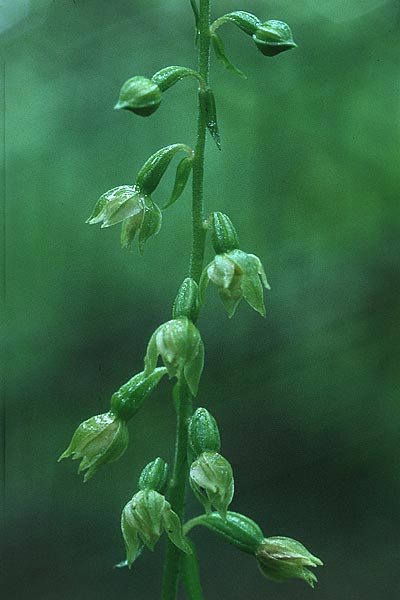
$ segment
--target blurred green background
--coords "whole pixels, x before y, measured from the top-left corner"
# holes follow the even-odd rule
[[[206,365],[197,402],[213,412],[222,430],[222,452],[233,464],[237,486],[232,508],[257,520],[266,534],[296,537],[326,562],[314,592],[299,580],[279,585],[263,580],[254,561],[201,529],[195,530],[206,599],[338,600],[373,600],[395,598],[399,592],[399,316],[399,99],[400,8],[397,0],[304,0],[219,0],[214,2],[213,17],[238,8],[290,23],[300,49],[269,59],[262,56],[243,33],[228,25],[221,30],[230,59],[248,74],[247,82],[227,72],[212,59],[212,84],[216,93],[223,150],[220,154],[208,138],[205,209],[226,211],[237,226],[243,249],[261,256],[273,290],[266,295],[266,321],[242,302],[233,320],[228,320],[212,286],[199,324],[206,348]],[[148,76],[170,63],[194,67],[193,20],[188,0],[36,0],[32,2],[9,0],[0,6],[2,74],[2,134],[5,140],[4,214],[5,316],[3,323],[5,382],[5,509],[7,533],[3,564],[4,598],[52,600],[155,599],[159,596],[164,542],[142,556],[131,572],[111,568],[125,556],[119,527],[120,511],[134,491],[141,467],[156,455],[172,460],[174,416],[166,380],[130,425],[131,445],[121,461],[104,468],[84,486],[76,474],[76,462],[55,463],[80,421],[108,409],[109,395],[141,368],[147,341],[156,326],[170,317],[170,307],[180,281],[186,276],[190,237],[189,191],[164,216],[162,231],[147,244],[144,257],[119,249],[119,227],[103,231],[84,224],[99,195],[112,187],[132,182],[141,164],[159,147],[180,141],[194,145],[195,83],[186,79],[165,95],[161,109],[148,119],[112,110],[122,83],[136,73]],[[162,204],[172,184],[172,172],[153,197]],[[195,500],[189,496],[187,514],[200,512]]]

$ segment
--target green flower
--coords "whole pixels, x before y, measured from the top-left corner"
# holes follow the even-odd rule
[[[240,301],[243,297],[248,303],[248,304],[263,316],[265,316],[265,308],[263,298],[263,292],[262,283],[266,289],[270,289],[262,264],[259,258],[252,254],[248,254],[239,249],[233,249],[233,250],[216,255],[213,261],[207,266],[203,272],[200,283],[200,296],[203,301],[206,287],[210,280],[218,287],[220,297],[228,313],[229,317],[233,316]]]
[[[93,475],[102,464],[113,462],[120,458],[127,448],[128,442],[128,430],[125,422],[118,418],[112,411],[92,417],[81,423],[75,432],[68,447],[60,457],[58,461],[71,456],[73,460],[82,459],[77,473],[87,469],[84,478],[85,482]]]
[[[315,567],[323,565],[322,561],[318,558],[314,556],[299,542],[290,538],[282,537],[272,537],[270,538],[265,538],[256,551],[255,555],[258,561],[261,572],[269,579],[276,581],[282,581],[292,578],[299,578],[304,580],[313,588],[317,578],[307,567]]]
[[[135,186],[124,185],[112,189],[104,193],[98,200],[91,216],[87,219],[86,223],[91,224],[102,223],[101,228],[109,227],[122,222],[121,242],[123,246],[129,246],[133,240],[139,230],[139,251],[143,251],[144,244],[150,236],[157,234],[161,226],[161,222],[162,218],[160,209],[152,200],[150,196],[143,193],[136,184]]]
[[[123,85],[120,91],[119,99],[114,109],[125,109],[142,116],[148,116],[157,110],[161,102],[162,93],[158,85],[153,81],[142,76],[136,76],[127,80]]]
[[[217,510],[223,520],[226,520],[227,509],[232,500],[234,492],[234,480],[231,466],[227,460],[217,452],[203,452],[192,464],[190,468],[189,481],[192,489],[197,498],[203,505],[207,513],[211,512],[212,505]]]
[[[258,49],[266,56],[273,56],[290,49],[297,47],[297,44],[294,42],[291,30],[288,24],[284,22],[276,20],[269,20],[259,25],[252,37]]]
[[[145,375],[149,375],[156,367],[159,355],[161,356],[170,377],[183,378],[187,384],[192,394],[196,395],[201,374],[204,362],[204,348],[199,331],[191,321],[186,317],[181,317],[169,321],[158,327],[151,337],[147,349],[145,360]]]
[[[121,520],[121,528],[125,543],[129,568],[140,554],[144,545],[152,551],[164,530],[175,545],[184,552],[191,553],[191,548],[183,536],[181,523],[179,518],[163,495],[154,490],[145,489],[136,493],[123,509]]]

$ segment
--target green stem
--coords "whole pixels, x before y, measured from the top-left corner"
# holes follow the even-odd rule
[[[206,230],[203,221],[203,188],[205,144],[207,124],[204,97],[199,86],[197,136],[193,167],[192,206],[192,247],[190,259],[190,276],[199,283],[203,267]],[[188,423],[192,413],[192,397],[186,384],[182,380],[174,387],[174,397],[177,416],[177,426],[174,463],[168,498],[174,510],[183,522],[186,490],[186,483],[188,479],[187,449],[188,437]],[[209,76],[210,44],[210,0],[200,0],[198,24],[199,32],[198,72],[208,86]],[[164,573],[162,600],[176,600],[180,571],[180,550],[168,540],[167,545]]]
[[[177,424],[175,450],[173,472],[169,488],[168,499],[177,515],[183,520],[184,512],[186,488],[186,484],[188,477],[187,449],[188,441],[188,423],[192,413],[192,396],[185,382],[181,380],[176,383],[174,390],[174,400],[177,416]],[[180,557],[181,551],[169,540],[167,544],[164,572],[162,600],[175,600],[177,595],[180,564]]]
[[[204,96],[199,88],[198,105],[197,139],[193,167],[192,208],[192,249],[190,261],[190,276],[199,283],[203,267],[205,241],[206,231],[203,221],[203,190],[205,143],[207,122],[204,101]],[[210,44],[210,0],[200,0],[199,24],[199,44],[198,71],[208,86],[209,80]]]

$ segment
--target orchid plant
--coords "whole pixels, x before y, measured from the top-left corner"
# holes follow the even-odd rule
[[[189,600],[202,600],[203,596],[194,544],[189,535],[194,526],[203,526],[240,550],[253,556],[263,575],[274,582],[299,577],[313,587],[317,577],[309,569],[323,564],[299,542],[287,537],[265,537],[258,524],[246,516],[229,510],[234,494],[234,479],[230,463],[220,452],[220,433],[215,419],[205,407],[193,408],[193,399],[197,397],[204,360],[204,348],[197,322],[204,303],[209,282],[215,285],[229,317],[233,317],[242,298],[261,315],[265,317],[263,288],[270,289],[263,266],[259,257],[241,250],[235,228],[227,215],[216,210],[205,217],[203,203],[204,160],[207,130],[220,150],[214,91],[209,84],[211,47],[224,68],[243,77],[242,72],[230,62],[218,30],[224,24],[231,23],[247,35],[264,56],[272,57],[296,47],[291,30],[286,23],[276,20],[263,21],[246,11],[230,12],[211,22],[211,0],[189,0],[195,19],[196,44],[198,53],[198,70],[176,65],[163,68],[150,77],[134,75],[123,84],[116,107],[147,118],[160,107],[164,93],[185,77],[195,78],[198,89],[198,114],[196,143],[194,149],[185,143],[174,143],[158,150],[143,164],[134,182],[113,188],[99,198],[87,222],[106,228],[121,223],[121,246],[130,247],[137,233],[141,255],[147,241],[160,230],[163,212],[180,198],[191,177],[192,183],[192,245],[187,276],[181,284],[172,307],[172,319],[158,326],[150,338],[144,360],[144,368],[112,395],[108,412],[90,418],[79,425],[61,459],[68,457],[81,460],[78,472],[85,471],[84,482],[93,476],[102,465],[116,461],[126,450],[129,439],[128,424],[165,375],[172,381],[173,404],[177,419],[175,451],[171,475],[167,463],[158,457],[144,467],[133,495],[122,510],[121,527],[127,557],[118,566],[131,568],[145,549],[153,550],[164,531],[168,536],[162,588],[162,600],[176,600],[181,581]],[[184,155],[177,165],[172,193],[160,208],[154,201],[152,195],[176,154]],[[184,507],[188,484],[205,512],[185,522]],[[205,244],[209,233],[215,256],[204,266]]]

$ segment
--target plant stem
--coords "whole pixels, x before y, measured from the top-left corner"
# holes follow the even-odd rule
[[[203,267],[206,230],[203,224],[203,188],[205,144],[207,121],[204,100],[204,96],[199,87],[198,102],[198,112],[197,137],[193,167],[192,204],[192,249],[190,259],[190,275],[195,281],[199,282]],[[181,379],[174,388],[174,398],[177,417],[177,427],[173,473],[169,488],[168,498],[174,510],[183,522],[186,488],[188,476],[187,451],[188,435],[188,423],[192,413],[192,396],[186,384]],[[199,29],[199,40],[198,71],[207,85],[209,80],[210,36],[210,0],[200,0],[198,25]],[[169,540],[167,544],[163,583],[162,600],[176,600],[178,589],[181,551]]]
[[[177,425],[174,464],[172,477],[170,482],[168,498],[174,510],[181,519],[183,519],[185,502],[186,484],[188,477],[187,451],[188,437],[188,422],[192,414],[192,396],[185,382],[181,380],[176,383],[173,394],[177,418]],[[180,550],[169,540],[167,544],[164,572],[162,600],[175,600],[178,587],[180,560]]]
[[[206,231],[203,225],[203,193],[204,163],[206,128],[207,125],[204,98],[199,88],[198,103],[198,112],[197,139],[193,167],[192,204],[192,250],[190,262],[190,276],[198,282],[202,272],[204,256],[205,239]],[[210,0],[200,0],[199,25],[199,43],[198,70],[207,85],[209,81],[210,37]]]

